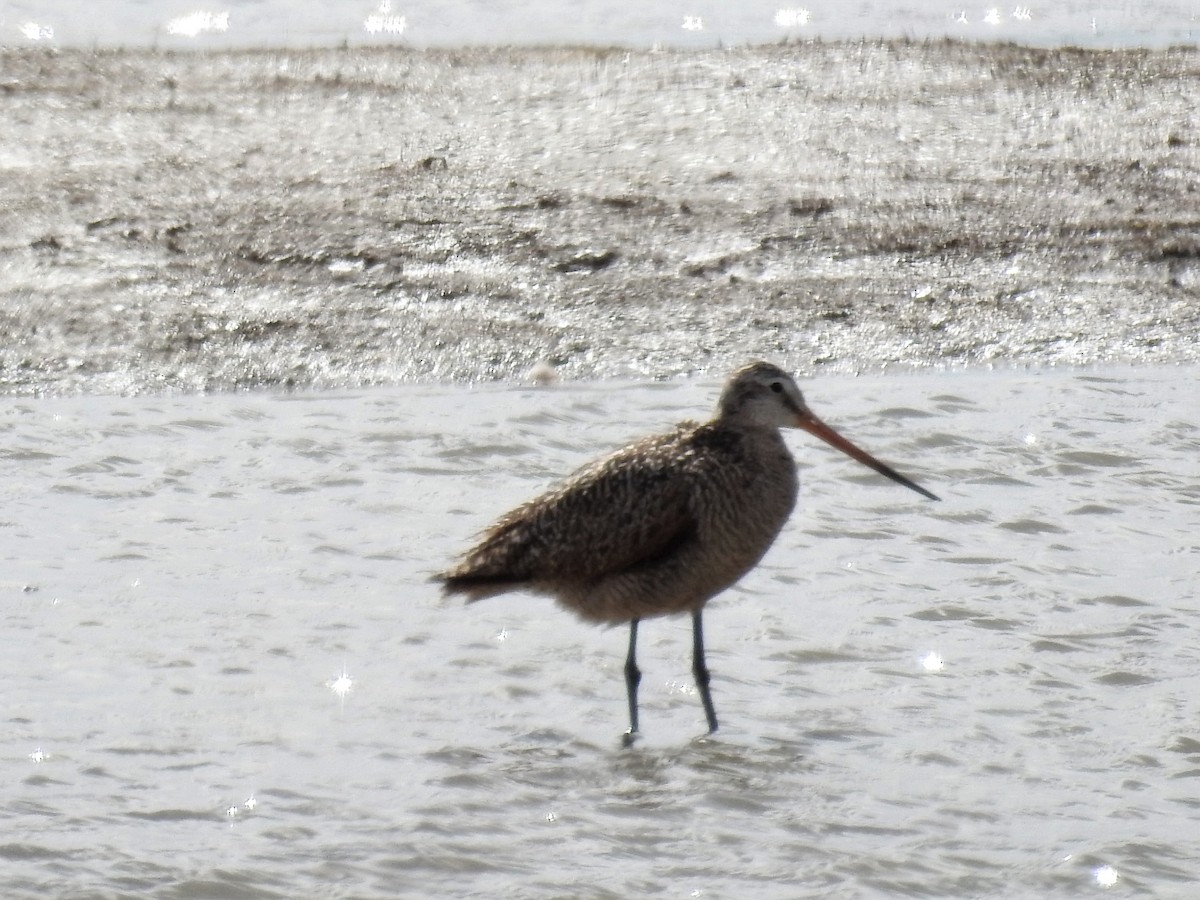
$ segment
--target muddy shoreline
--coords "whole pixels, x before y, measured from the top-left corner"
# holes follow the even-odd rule
[[[1197,362],[1200,358],[1200,139],[1193,101],[1200,93],[1200,54],[1196,49],[1089,51],[933,42],[817,43],[700,53],[577,49],[431,51],[376,49],[199,53],[0,51],[0,382],[7,395],[346,387],[414,381],[519,379],[539,359],[551,360],[565,378],[658,377],[725,369],[749,356],[768,356],[801,371],[946,366]]]

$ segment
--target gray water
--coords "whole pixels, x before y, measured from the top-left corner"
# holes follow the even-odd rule
[[[624,751],[623,629],[591,629],[542,599],[513,594],[468,607],[442,600],[427,580],[495,516],[604,449],[710,408],[718,385],[707,381],[566,385],[550,388],[432,386],[321,393],[0,401],[0,675],[5,691],[0,892],[6,897],[543,897],[1190,896],[1199,875],[1200,537],[1196,367],[952,372],[809,380],[805,393],[819,415],[944,498],[928,503],[797,433],[788,438],[802,465],[802,503],[762,566],[707,609],[709,659],[722,731],[709,739],[691,680],[687,621],[653,620],[641,632],[643,742]]]
[[[30,42],[65,46],[260,47],[264,46],[304,48],[349,43],[397,43],[416,46],[515,45],[550,44],[693,47],[768,43],[781,40],[883,38],[952,38],[971,41],[1012,41],[1043,46],[1068,45],[1095,47],[1164,46],[1195,42],[1200,34],[1200,11],[1191,0],[1154,0],[1150,2],[1098,2],[1090,0],[1044,3],[965,2],[961,0],[871,0],[850,5],[836,0],[655,0],[634,4],[613,0],[528,0],[517,4],[484,0],[370,0],[330,3],[319,0],[227,0],[220,2],[109,0],[100,5],[74,0],[12,0],[0,5],[0,45]]]

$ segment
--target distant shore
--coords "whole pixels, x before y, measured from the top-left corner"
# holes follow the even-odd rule
[[[0,51],[0,327],[0,393],[12,395],[347,387],[414,381],[520,379],[541,359],[570,379],[722,372],[748,356],[769,357],[800,371],[935,366],[1200,362],[1200,53],[1195,49],[1096,51],[943,42],[804,43],[724,51],[676,52],[576,49],[425,51],[374,49],[197,53]]]

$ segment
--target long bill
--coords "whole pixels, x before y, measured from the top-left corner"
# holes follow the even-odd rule
[[[796,425],[856,460],[892,480],[932,500],[938,501],[940,498],[880,461],[845,438],[806,409],[797,413]]]

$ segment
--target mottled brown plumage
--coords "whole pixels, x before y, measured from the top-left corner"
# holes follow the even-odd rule
[[[637,625],[644,618],[690,611],[694,627],[694,670],[711,731],[717,729],[704,662],[701,611],[708,600],[737,581],[756,564],[771,545],[794,508],[798,487],[795,463],[778,429],[801,426],[885,475],[929,497],[937,498],[843,439],[810,412],[791,377],[773,364],[754,362],[733,373],[722,393],[715,418],[706,423],[684,422],[668,433],[644,438],[590,464],[558,486],[502,516],[460,562],[439,576],[447,593],[462,593],[470,602],[518,588],[548,595],[589,622],[632,624],[626,671],[631,720],[630,739],[637,731],[636,689],[640,677],[635,660]]]

